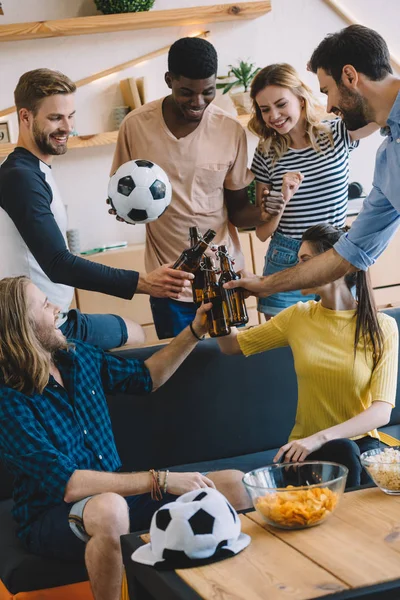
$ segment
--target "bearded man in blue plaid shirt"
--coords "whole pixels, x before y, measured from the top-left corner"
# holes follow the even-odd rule
[[[206,311],[211,305],[199,307],[194,322],[169,344],[144,361],[116,356],[81,342],[69,344],[57,326],[58,310],[26,276],[0,280],[0,427],[0,457],[15,478],[13,515],[18,526],[18,534],[30,551],[43,556],[72,560],[84,556],[95,600],[117,600],[120,596],[122,576],[122,561],[119,539],[122,534],[149,527],[152,515],[163,504],[175,500],[177,496],[196,488],[217,487],[239,509],[246,501],[239,471],[222,471],[205,475],[198,473],[120,473],[121,464],[115,444],[105,394],[113,392],[149,394],[168,380],[192,350],[206,330]],[[153,500],[150,493],[157,479],[163,494],[161,500]]]

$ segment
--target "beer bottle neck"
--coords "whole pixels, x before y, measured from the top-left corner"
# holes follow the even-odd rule
[[[196,245],[200,240],[200,233],[197,227],[191,227],[189,230],[190,247],[192,247]]]
[[[232,266],[230,258],[226,255],[220,255],[221,267],[222,271],[232,271]]]
[[[204,281],[205,287],[212,285],[216,283],[216,274],[210,261],[206,259],[204,263]]]

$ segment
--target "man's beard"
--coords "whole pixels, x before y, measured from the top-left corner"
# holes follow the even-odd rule
[[[59,350],[65,350],[68,348],[68,344],[66,338],[57,334],[54,330],[42,330],[35,326],[35,331],[37,339],[44,350],[52,355]]]
[[[33,122],[33,132],[34,140],[39,149],[43,154],[48,155],[64,155],[67,151],[67,142],[63,145],[59,145],[53,146],[50,142],[50,136],[40,129],[38,125],[36,119]],[[51,135],[60,134],[66,135],[65,133],[57,130]]]
[[[341,95],[339,112],[340,110],[342,117],[348,131],[354,131],[366,126],[374,120],[371,117],[369,108],[367,103],[361,95],[357,93],[350,92],[341,82],[338,86]]]

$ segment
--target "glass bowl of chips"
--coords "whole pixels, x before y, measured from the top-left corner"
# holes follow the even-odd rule
[[[367,471],[377,486],[385,493],[393,495],[400,495],[400,446],[393,447],[379,448],[364,452],[360,457],[361,463]]]
[[[288,463],[274,464],[246,473],[243,478],[243,482],[256,510],[269,525],[284,529],[302,529],[317,525],[325,521],[335,510],[344,491],[348,470],[345,466],[334,463],[319,461],[307,461],[298,463]]]

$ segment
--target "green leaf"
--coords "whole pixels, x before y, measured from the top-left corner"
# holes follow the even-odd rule
[[[231,83],[226,85],[225,90],[224,88],[223,94],[225,94],[229,92],[232,88],[238,85],[240,85],[240,82],[236,81],[235,81]]]

